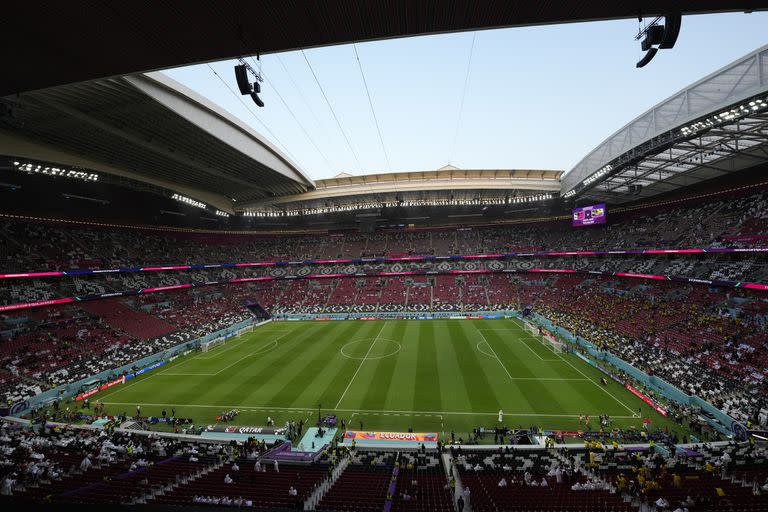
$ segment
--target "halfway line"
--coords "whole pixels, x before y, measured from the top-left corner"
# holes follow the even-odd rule
[[[373,342],[366,353],[364,357],[361,361],[355,373],[351,379],[339,400],[333,410],[338,410],[338,407],[345,396],[352,383],[356,377],[361,368],[363,364],[367,358],[381,333],[386,326],[387,322],[385,321],[381,328],[379,332],[374,339]]]

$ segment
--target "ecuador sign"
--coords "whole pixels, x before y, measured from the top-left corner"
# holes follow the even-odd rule
[[[345,440],[368,441],[378,440],[379,441],[407,441],[419,443],[426,442],[437,442],[438,438],[437,433],[416,433],[382,432],[346,431],[344,436]]]

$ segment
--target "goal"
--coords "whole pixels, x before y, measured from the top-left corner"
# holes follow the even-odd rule
[[[222,336],[209,341],[205,342],[200,345],[202,352],[207,352],[211,349],[217,346],[224,344],[225,340]]]
[[[557,339],[553,336],[549,335],[545,335],[541,337],[541,338],[544,345],[549,347],[553,352],[557,353],[561,353],[566,351],[565,343]]]
[[[254,324],[250,324],[240,329],[236,332],[235,336],[239,336],[238,337],[247,332],[253,332],[254,328]]]
[[[525,330],[544,345],[556,353],[560,353],[565,352],[565,344],[546,330],[542,334],[538,326],[527,321],[523,321],[523,325]]]
[[[539,335],[539,327],[527,321],[523,321],[524,329],[532,335],[536,337],[540,336]]]

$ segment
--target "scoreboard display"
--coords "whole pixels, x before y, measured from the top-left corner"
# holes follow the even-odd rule
[[[572,226],[575,227],[602,224],[606,224],[606,208],[604,203],[576,208],[572,210]]]

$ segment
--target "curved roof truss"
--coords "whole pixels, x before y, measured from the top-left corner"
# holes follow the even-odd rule
[[[644,195],[663,192],[748,167],[765,159],[766,130],[764,110],[760,103],[768,93],[768,44],[700,80],[642,114],[609,137],[563,176],[561,194],[566,197],[580,196],[597,187],[604,193],[592,192],[590,196],[620,200],[631,184],[645,186]],[[714,160],[723,160],[737,155],[740,159],[723,165],[713,165]]]

